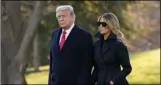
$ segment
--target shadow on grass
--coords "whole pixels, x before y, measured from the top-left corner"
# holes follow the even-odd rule
[[[47,69],[43,69],[45,70],[38,70],[26,71],[25,75],[26,74],[27,75],[31,73],[36,73],[41,72],[50,71]]]

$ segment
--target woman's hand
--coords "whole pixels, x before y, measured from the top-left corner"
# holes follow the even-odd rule
[[[110,81],[110,85],[114,85],[114,82],[112,81]]]

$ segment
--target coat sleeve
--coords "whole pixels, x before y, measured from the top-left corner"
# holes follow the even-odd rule
[[[51,52],[51,48],[50,51],[50,56],[49,69],[49,73],[48,84],[52,84],[52,59],[51,55],[52,57]]]
[[[91,84],[95,84],[97,80],[98,68],[98,67],[93,57],[93,64],[92,62],[94,69],[93,67],[92,77]],[[94,48],[95,49],[96,42],[95,41]],[[94,51],[94,53],[95,53],[95,52]]]
[[[98,68],[98,67],[94,61],[93,60],[93,64],[94,68],[92,73],[92,77],[91,84],[95,85],[95,84],[97,80]]]
[[[83,46],[82,50],[81,54],[82,53],[83,60],[82,63],[79,75],[78,74],[78,78],[77,83],[80,84],[89,84],[91,81],[91,73],[92,67],[93,53],[93,42],[92,37],[89,33],[89,35],[85,36],[87,38],[83,38],[85,42],[84,41],[82,46]]]
[[[118,80],[123,79],[128,75],[129,75],[132,69],[130,62],[128,51],[126,46],[121,42],[122,43],[119,43],[117,50],[118,48],[117,53],[117,55],[118,63],[122,66],[123,70],[116,75],[113,80],[114,82]]]
[[[51,44],[50,49],[50,53],[49,66],[49,73],[48,80],[48,84],[52,84],[52,47],[51,49],[53,36],[54,33],[52,31],[52,34],[50,44],[51,42],[50,46]]]

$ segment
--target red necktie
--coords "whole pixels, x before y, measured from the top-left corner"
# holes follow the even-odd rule
[[[60,43],[59,47],[60,45],[60,50],[61,50],[65,41],[66,34],[65,36],[66,32],[65,29],[62,34],[61,40]]]

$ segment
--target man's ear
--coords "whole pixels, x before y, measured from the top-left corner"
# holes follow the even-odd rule
[[[72,21],[74,21],[74,16],[70,16],[72,17]]]

